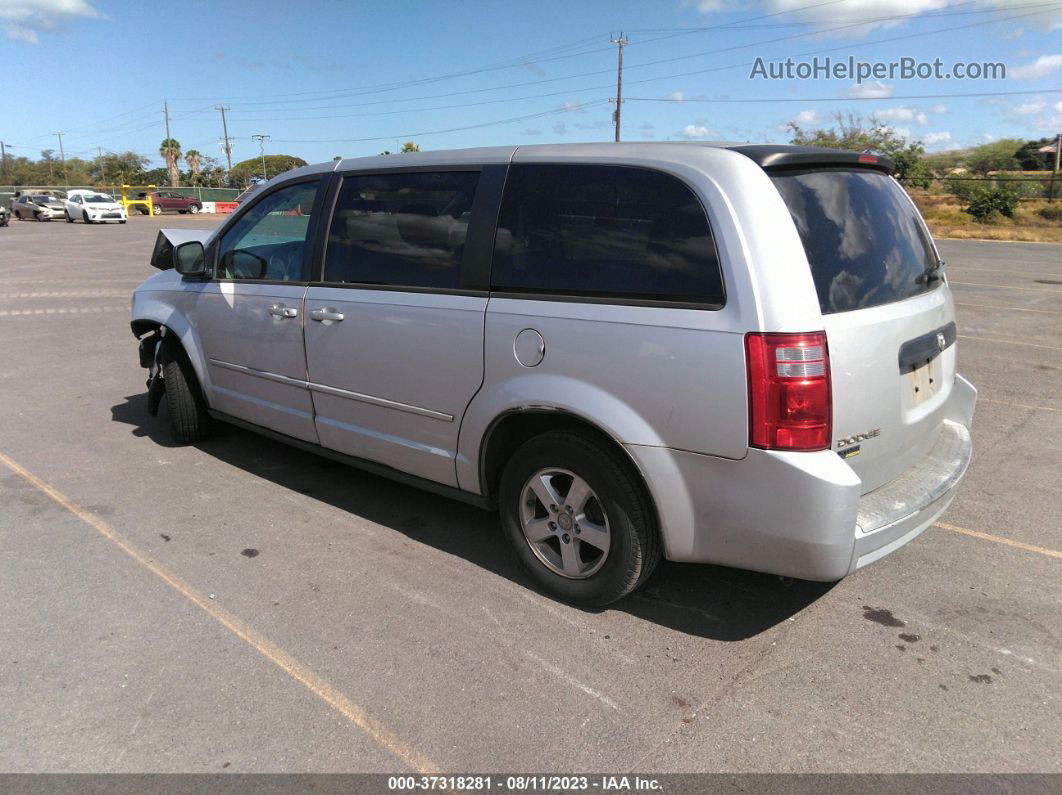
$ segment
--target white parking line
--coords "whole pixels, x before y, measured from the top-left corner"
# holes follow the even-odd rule
[[[131,296],[131,290],[106,289],[90,289],[84,290],[36,291],[12,293],[0,293],[0,300],[11,299],[46,298],[89,298],[96,297],[119,298]]]
[[[1062,311],[1047,310],[1028,308],[1016,307],[997,305],[988,305],[969,303],[955,302],[956,306],[966,307],[995,309],[1046,314],[1062,315]]]
[[[74,307],[54,307],[31,309],[0,310],[0,317],[57,315],[70,314],[92,314],[110,312],[129,312],[129,305],[116,306]]]

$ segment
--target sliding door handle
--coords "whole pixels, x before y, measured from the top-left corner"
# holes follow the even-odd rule
[[[276,304],[270,307],[269,312],[272,316],[280,318],[294,318],[298,316],[298,311],[296,308],[288,307],[282,304]]]
[[[328,321],[340,321],[344,320],[344,314],[330,307],[325,307],[312,310],[309,315],[313,320],[321,322]]]

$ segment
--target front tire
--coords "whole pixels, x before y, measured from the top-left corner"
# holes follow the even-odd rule
[[[70,214],[69,212],[66,212],[65,215],[67,223],[74,223],[74,219]]]
[[[499,491],[502,526],[517,557],[534,580],[552,595],[569,602],[590,606],[602,606],[616,601],[636,589],[650,576],[661,556],[659,536],[654,510],[645,487],[628,462],[612,449],[583,433],[559,431],[536,436],[517,449],[503,470]]]
[[[92,222],[89,217],[87,211],[83,211],[83,220],[85,224],[91,224]]]
[[[184,351],[175,345],[170,345],[163,366],[163,382],[165,386],[165,398],[171,433],[175,441],[182,444],[194,443],[209,437],[211,430],[211,419],[196,376],[190,361]]]

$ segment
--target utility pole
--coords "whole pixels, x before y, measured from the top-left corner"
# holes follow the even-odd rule
[[[0,141],[0,175],[7,176],[6,144],[1,139]]]
[[[268,181],[264,151],[264,145],[265,141],[270,140],[271,136],[267,134],[255,134],[250,137],[259,143],[263,170],[263,180]]]
[[[222,147],[227,159],[228,172],[232,170],[231,153],[231,140],[227,132],[227,127],[225,111],[232,109],[224,105],[216,105],[215,108],[220,111],[223,125],[223,140]]]
[[[615,142],[621,142],[621,127],[622,89],[623,49],[630,41],[621,32],[618,38],[610,38],[610,43],[616,44],[618,48],[617,92],[615,100],[616,109],[614,113],[615,137]]]
[[[105,164],[103,160],[103,153],[102,146],[98,145],[97,147],[98,153],[98,157],[100,166],[101,174],[101,184],[105,186],[106,184],[106,179]]]
[[[166,134],[166,139],[169,140],[171,136],[170,131],[170,117],[168,111],[168,100],[164,100],[164,110]]]
[[[1053,202],[1055,197],[1055,180],[1062,164],[1062,131],[1056,136],[1054,158],[1054,163],[1050,185],[1050,201]]]
[[[62,139],[63,133],[61,132],[56,132],[53,134],[57,135],[59,143],[63,172],[64,182],[68,182],[68,178],[65,161],[65,152],[64,152]]]

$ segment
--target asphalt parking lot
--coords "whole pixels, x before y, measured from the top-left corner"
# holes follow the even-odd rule
[[[664,564],[646,590],[603,612],[572,608],[536,593],[507,553],[493,515],[362,473],[235,428],[199,446],[173,447],[162,417],[150,418],[128,316],[130,291],[153,270],[146,264],[159,226],[211,226],[217,217],[132,218],[125,226],[14,222],[0,232],[0,696],[0,772],[441,771],[1062,772],[1062,498],[1062,245],[940,241],[958,307],[960,371],[979,387],[974,460],[958,498],[939,524],[899,552],[831,587],[709,566]]]

